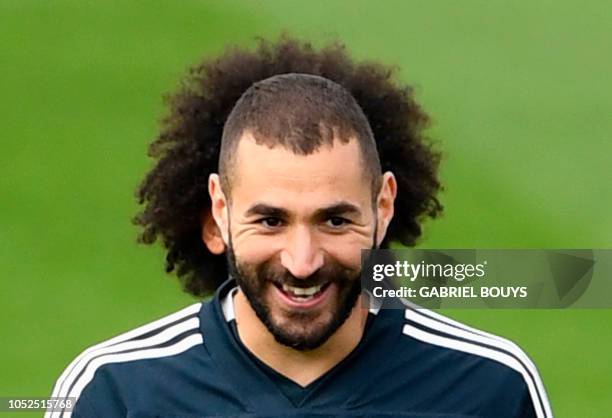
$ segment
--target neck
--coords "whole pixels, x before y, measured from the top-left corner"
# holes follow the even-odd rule
[[[235,314],[239,338],[252,354],[268,366],[295,382],[301,386],[306,386],[331,369],[349,354],[358,344],[362,337],[369,310],[364,307],[363,294],[359,297],[348,318],[326,342],[316,349],[304,351],[296,350],[278,343],[263,323],[259,319],[241,290],[239,290],[234,297]]]

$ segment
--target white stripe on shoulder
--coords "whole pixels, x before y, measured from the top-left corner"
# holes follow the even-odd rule
[[[528,387],[531,397],[536,390],[532,381],[529,377],[525,368],[513,357],[499,351],[466,342],[444,337],[426,332],[410,325],[406,324],[403,329],[403,333],[418,340],[431,344],[456,350],[476,355],[490,359],[505,365],[513,369],[522,375]],[[538,402],[534,399],[534,407],[538,418],[547,418]]]
[[[488,333],[479,329],[472,327],[425,308],[419,306],[408,301],[404,300],[404,304],[410,309],[415,310],[443,322],[455,327],[460,328],[471,333],[487,337],[502,343],[515,347],[518,351],[522,352],[522,349],[512,341],[494,334]],[[529,358],[525,358],[535,367]]]
[[[201,310],[202,303],[196,303],[176,312],[146,324],[90,347],[85,350],[72,361],[65,369],[55,383],[51,396],[55,397],[62,396],[61,393],[65,393],[73,381],[67,382],[68,377],[73,375],[74,370],[81,370],[84,366],[83,361],[88,358],[97,350],[112,346],[129,340],[156,330],[181,319],[195,314]],[[57,415],[47,413],[44,418],[53,418]]]
[[[181,334],[188,331],[199,327],[199,318],[191,318],[191,319],[181,322],[154,335],[145,339],[131,340],[114,345],[100,348],[91,352],[83,358],[79,365],[67,376],[62,389],[59,394],[60,397],[66,396],[70,388],[79,377],[82,372],[94,359],[103,355],[120,352],[128,350],[143,349],[164,343]]]
[[[203,343],[202,334],[192,334],[184,338],[172,345],[166,347],[145,349],[126,353],[113,353],[101,356],[92,361],[86,368],[84,373],[78,380],[68,396],[78,398],[85,387],[93,378],[95,373],[98,368],[106,364],[128,362],[138,360],[167,357],[179,354],[188,350],[193,347]],[[63,418],[71,418],[71,412],[65,412],[60,416]]]
[[[470,333],[462,329],[452,327],[446,324],[421,315],[413,310],[407,309],[405,315],[407,319],[431,329],[440,331],[451,336],[459,337],[471,341],[487,345],[505,351],[510,354],[510,358],[516,357],[517,363],[526,373],[518,370],[524,376],[529,388],[533,387],[536,392],[529,391],[535,408],[536,404],[541,410],[540,399],[547,410],[547,416],[552,416],[544,388],[541,380],[537,371],[525,353],[514,344],[510,345],[502,344],[500,340],[495,340],[479,334]],[[507,355],[506,353],[501,353]]]
[[[405,318],[429,328],[459,337],[478,342],[502,349],[507,351],[518,358],[522,364],[529,372],[533,378],[532,380],[536,387],[538,396],[532,401],[537,402],[540,398],[548,418],[553,416],[549,401],[542,380],[536,367],[527,354],[516,344],[510,340],[480,330],[469,326],[427,309],[422,308],[408,301],[404,301],[409,308],[405,311]]]

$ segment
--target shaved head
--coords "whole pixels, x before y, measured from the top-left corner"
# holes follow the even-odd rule
[[[344,88],[335,82],[319,76],[306,74],[289,73],[274,76],[255,83],[247,89],[237,102],[228,117],[223,130],[219,163],[219,172],[223,189],[229,195],[235,171],[236,152],[239,141],[246,136],[253,138],[257,144],[272,148],[280,146],[298,155],[309,155],[317,151],[323,146],[333,146],[335,140],[345,144],[355,139],[360,147],[362,164],[366,178],[371,181],[374,197],[380,186],[381,167],[375,141],[368,121],[362,110],[352,95]]]

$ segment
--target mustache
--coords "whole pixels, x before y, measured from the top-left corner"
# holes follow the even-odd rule
[[[284,284],[295,287],[310,287],[322,285],[329,283],[334,283],[343,284],[347,282],[353,281],[355,277],[359,276],[359,272],[336,263],[326,265],[309,276],[304,278],[297,278],[286,269],[280,266],[267,265],[263,265],[258,269],[257,276],[263,278],[268,281],[280,286]]]

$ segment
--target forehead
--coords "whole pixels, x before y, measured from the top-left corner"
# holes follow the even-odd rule
[[[238,144],[234,158],[232,181],[232,199],[260,200],[272,203],[277,202],[302,206],[323,204],[339,200],[347,200],[357,204],[370,202],[370,183],[364,167],[358,142],[354,139],[345,143],[335,140],[332,145],[323,145],[316,151],[308,155],[298,155],[280,145],[272,148],[257,144],[250,134],[245,133]]]

